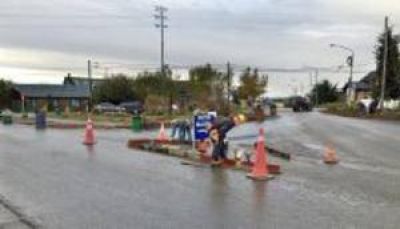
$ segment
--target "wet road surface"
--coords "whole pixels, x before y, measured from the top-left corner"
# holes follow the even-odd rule
[[[127,149],[126,144],[128,139],[149,133],[135,134],[127,130],[110,130],[98,131],[98,144],[91,149],[81,144],[83,134],[81,130],[56,130],[36,131],[32,127],[18,126],[0,126],[0,198],[4,198],[35,223],[44,228],[398,228],[400,221],[400,125],[396,123],[347,119],[315,113],[296,114],[284,112],[281,117],[264,122],[267,143],[279,149],[293,153],[294,159],[290,162],[281,162],[284,174],[267,183],[254,183],[247,179],[244,173],[238,171],[182,166],[179,159]],[[334,143],[341,161],[337,166],[327,166],[320,162],[326,142]],[[235,136],[256,134],[259,124],[248,124],[234,130],[230,135]],[[251,143],[255,139],[248,139],[242,143]]]

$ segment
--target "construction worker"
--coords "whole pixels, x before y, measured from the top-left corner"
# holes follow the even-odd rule
[[[216,122],[208,127],[209,135],[209,137],[213,145],[212,158],[212,164],[215,165],[221,165],[226,158],[227,145],[225,141],[226,136],[229,131],[234,127],[238,125],[239,125],[245,121],[245,116],[244,116],[240,114],[239,115],[235,115],[228,119],[229,120],[225,120],[218,122]]]
[[[180,120],[176,119],[171,122],[172,124],[172,129],[171,138],[175,138],[175,134],[176,136],[177,134],[179,141],[185,142],[183,141],[190,141],[192,140],[191,131],[191,123],[189,119],[182,119]]]

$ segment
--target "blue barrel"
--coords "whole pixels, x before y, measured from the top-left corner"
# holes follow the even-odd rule
[[[37,112],[36,115],[35,123],[36,125],[36,129],[45,129],[47,127],[46,114],[45,112]]]

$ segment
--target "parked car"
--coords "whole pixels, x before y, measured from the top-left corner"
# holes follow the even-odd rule
[[[126,112],[133,114],[140,114],[144,112],[144,108],[143,104],[139,101],[134,101],[130,102],[124,102],[119,105],[119,106],[124,108]]]
[[[268,116],[276,116],[277,114],[277,107],[273,100],[269,98],[265,98],[262,100],[263,110],[264,108],[264,113]]]
[[[122,106],[117,106],[111,103],[107,102],[102,102],[94,107],[94,110],[100,113],[109,112],[125,112],[125,108],[121,107]]]
[[[294,112],[308,112],[312,111],[313,108],[311,102],[307,98],[299,96],[295,96],[297,97],[293,97],[291,101],[292,108]]]
[[[358,115],[360,116],[364,116],[371,113],[375,113],[377,110],[379,102],[378,100],[375,100],[371,98],[365,98],[367,99],[362,99],[357,103],[357,107]]]

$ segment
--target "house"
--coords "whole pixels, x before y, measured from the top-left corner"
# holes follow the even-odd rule
[[[89,78],[87,77],[72,76],[71,72],[70,74],[69,72],[66,77],[64,77],[63,85],[67,85],[84,86],[89,87]],[[105,79],[99,79],[93,78],[90,80],[93,88],[94,88],[105,81]]]
[[[376,83],[377,77],[376,71],[372,71],[369,73],[359,81],[354,81],[351,83],[351,87],[349,87],[349,83],[346,83],[343,89],[343,91],[347,96],[350,101],[355,101],[357,102],[365,98],[370,98],[372,97],[373,87]]]
[[[68,107],[70,110],[77,111],[82,111],[86,110],[88,104],[89,96],[90,95],[88,86],[82,85],[74,85],[64,84],[60,85],[48,84],[15,84],[12,89],[12,106],[13,110],[18,111],[22,110],[22,103],[23,103],[25,111],[29,112],[33,112],[37,110],[45,108],[51,111],[56,109],[64,110]]]

